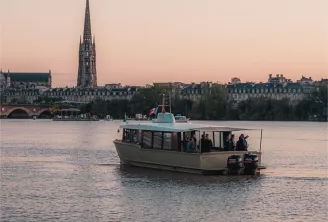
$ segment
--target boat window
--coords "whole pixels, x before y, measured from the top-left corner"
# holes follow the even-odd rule
[[[151,148],[152,146],[152,132],[148,131],[143,131],[143,147],[146,148]]]
[[[153,148],[158,149],[162,149],[162,143],[163,133],[161,132],[153,132]]]
[[[169,150],[171,149],[172,141],[172,133],[163,133],[163,149],[167,149]]]
[[[123,134],[123,140],[124,142],[141,143],[141,131],[136,130],[124,129]]]
[[[130,129],[124,129],[123,136],[123,141],[128,142],[132,141],[131,140],[131,133]]]
[[[137,130],[133,130],[132,133],[132,142],[135,143],[140,143],[141,141],[141,134],[139,134]]]

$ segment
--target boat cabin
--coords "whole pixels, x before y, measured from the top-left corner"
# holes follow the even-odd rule
[[[198,150],[198,153],[211,152],[218,152],[225,151],[224,147],[225,145],[225,138],[233,132],[236,131],[245,131],[250,129],[233,128],[216,126],[216,127],[185,123],[175,124],[175,119],[172,114],[164,113],[167,115],[159,115],[156,122],[141,124],[132,124],[122,125],[121,128],[123,128],[122,142],[137,144],[144,149],[158,149],[182,152],[186,151],[186,142],[185,137],[191,138],[195,138]],[[211,141],[211,145],[199,142],[204,134],[204,137],[207,133]],[[210,147],[203,147],[208,146]]]

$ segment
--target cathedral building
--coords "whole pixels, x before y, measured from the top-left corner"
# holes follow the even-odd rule
[[[95,38],[92,39],[91,24],[90,13],[89,0],[86,0],[85,16],[84,25],[84,29],[83,38],[80,37],[79,52],[79,63],[78,68],[77,87],[84,88],[93,88],[97,87],[97,80],[96,59]]]

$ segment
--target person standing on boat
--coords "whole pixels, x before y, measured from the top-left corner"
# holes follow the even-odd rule
[[[236,143],[234,138],[235,136],[236,135],[232,134],[230,140],[229,138],[228,148],[229,146],[229,151],[235,151],[236,149]]]
[[[206,134],[205,139],[209,141],[208,142],[209,148],[212,148],[213,147],[213,143],[211,139],[209,138],[209,134]]]
[[[200,147],[201,153],[208,152],[210,152],[209,142],[210,141],[205,138],[205,134],[203,134],[201,139],[200,142]]]
[[[197,139],[195,133],[192,138],[194,150],[195,150],[198,154],[199,150],[197,146]]]
[[[189,141],[189,137],[188,139],[187,135],[184,135],[184,138],[182,142],[182,150],[181,151],[183,152],[187,150],[187,145]]]
[[[241,134],[237,143],[236,150],[239,151],[246,151],[248,150],[248,146],[247,141],[246,139],[250,136],[246,136],[245,138],[244,134]]]
[[[227,135],[224,141],[224,151],[229,151],[230,149],[230,139],[229,135],[231,134]]]

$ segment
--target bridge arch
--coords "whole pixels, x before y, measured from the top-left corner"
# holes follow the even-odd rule
[[[27,115],[27,117],[30,117],[31,115],[31,111],[24,107],[15,107],[7,111],[7,117],[8,117],[14,112],[20,110],[24,111]]]
[[[47,108],[43,108],[45,109],[42,109],[35,114],[36,116],[40,116],[40,115],[48,112],[50,116],[51,113],[49,109]]]

